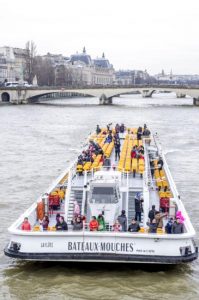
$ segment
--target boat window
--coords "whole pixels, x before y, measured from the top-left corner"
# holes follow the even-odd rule
[[[117,203],[118,201],[117,192],[116,194],[116,189],[113,187],[94,187],[92,191],[91,197],[90,199],[90,203],[103,204]]]

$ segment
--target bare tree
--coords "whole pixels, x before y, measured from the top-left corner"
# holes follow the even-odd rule
[[[32,83],[33,78],[35,75],[35,62],[36,50],[36,46],[34,42],[32,41],[28,41],[26,44],[26,59],[25,68],[25,72],[24,76],[29,83]]]

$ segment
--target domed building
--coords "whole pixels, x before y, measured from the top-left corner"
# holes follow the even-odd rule
[[[69,62],[68,62],[72,71],[73,80],[73,84],[86,85],[110,85],[113,83],[114,79],[114,70],[112,65],[110,64],[108,59],[106,59],[104,53],[101,58],[97,58],[93,60],[92,60],[90,55],[86,53],[86,50],[84,46],[82,53],[78,53],[71,55]]]

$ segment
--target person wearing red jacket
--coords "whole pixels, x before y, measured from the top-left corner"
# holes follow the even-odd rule
[[[22,230],[30,231],[31,230],[31,226],[29,222],[27,217],[25,217],[21,227]]]
[[[98,221],[97,221],[95,216],[93,216],[92,219],[89,224],[90,231],[97,231],[98,229],[98,225],[99,227]]]

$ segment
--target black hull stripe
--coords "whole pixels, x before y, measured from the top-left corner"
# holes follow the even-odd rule
[[[140,255],[127,255],[100,253],[25,253],[12,251],[5,247],[4,251],[5,255],[14,258],[26,260],[50,261],[94,261],[115,262],[134,263],[132,262],[139,263],[146,263],[169,264],[177,264],[190,262],[198,258],[198,254],[196,252],[190,255],[186,256],[170,256]]]

